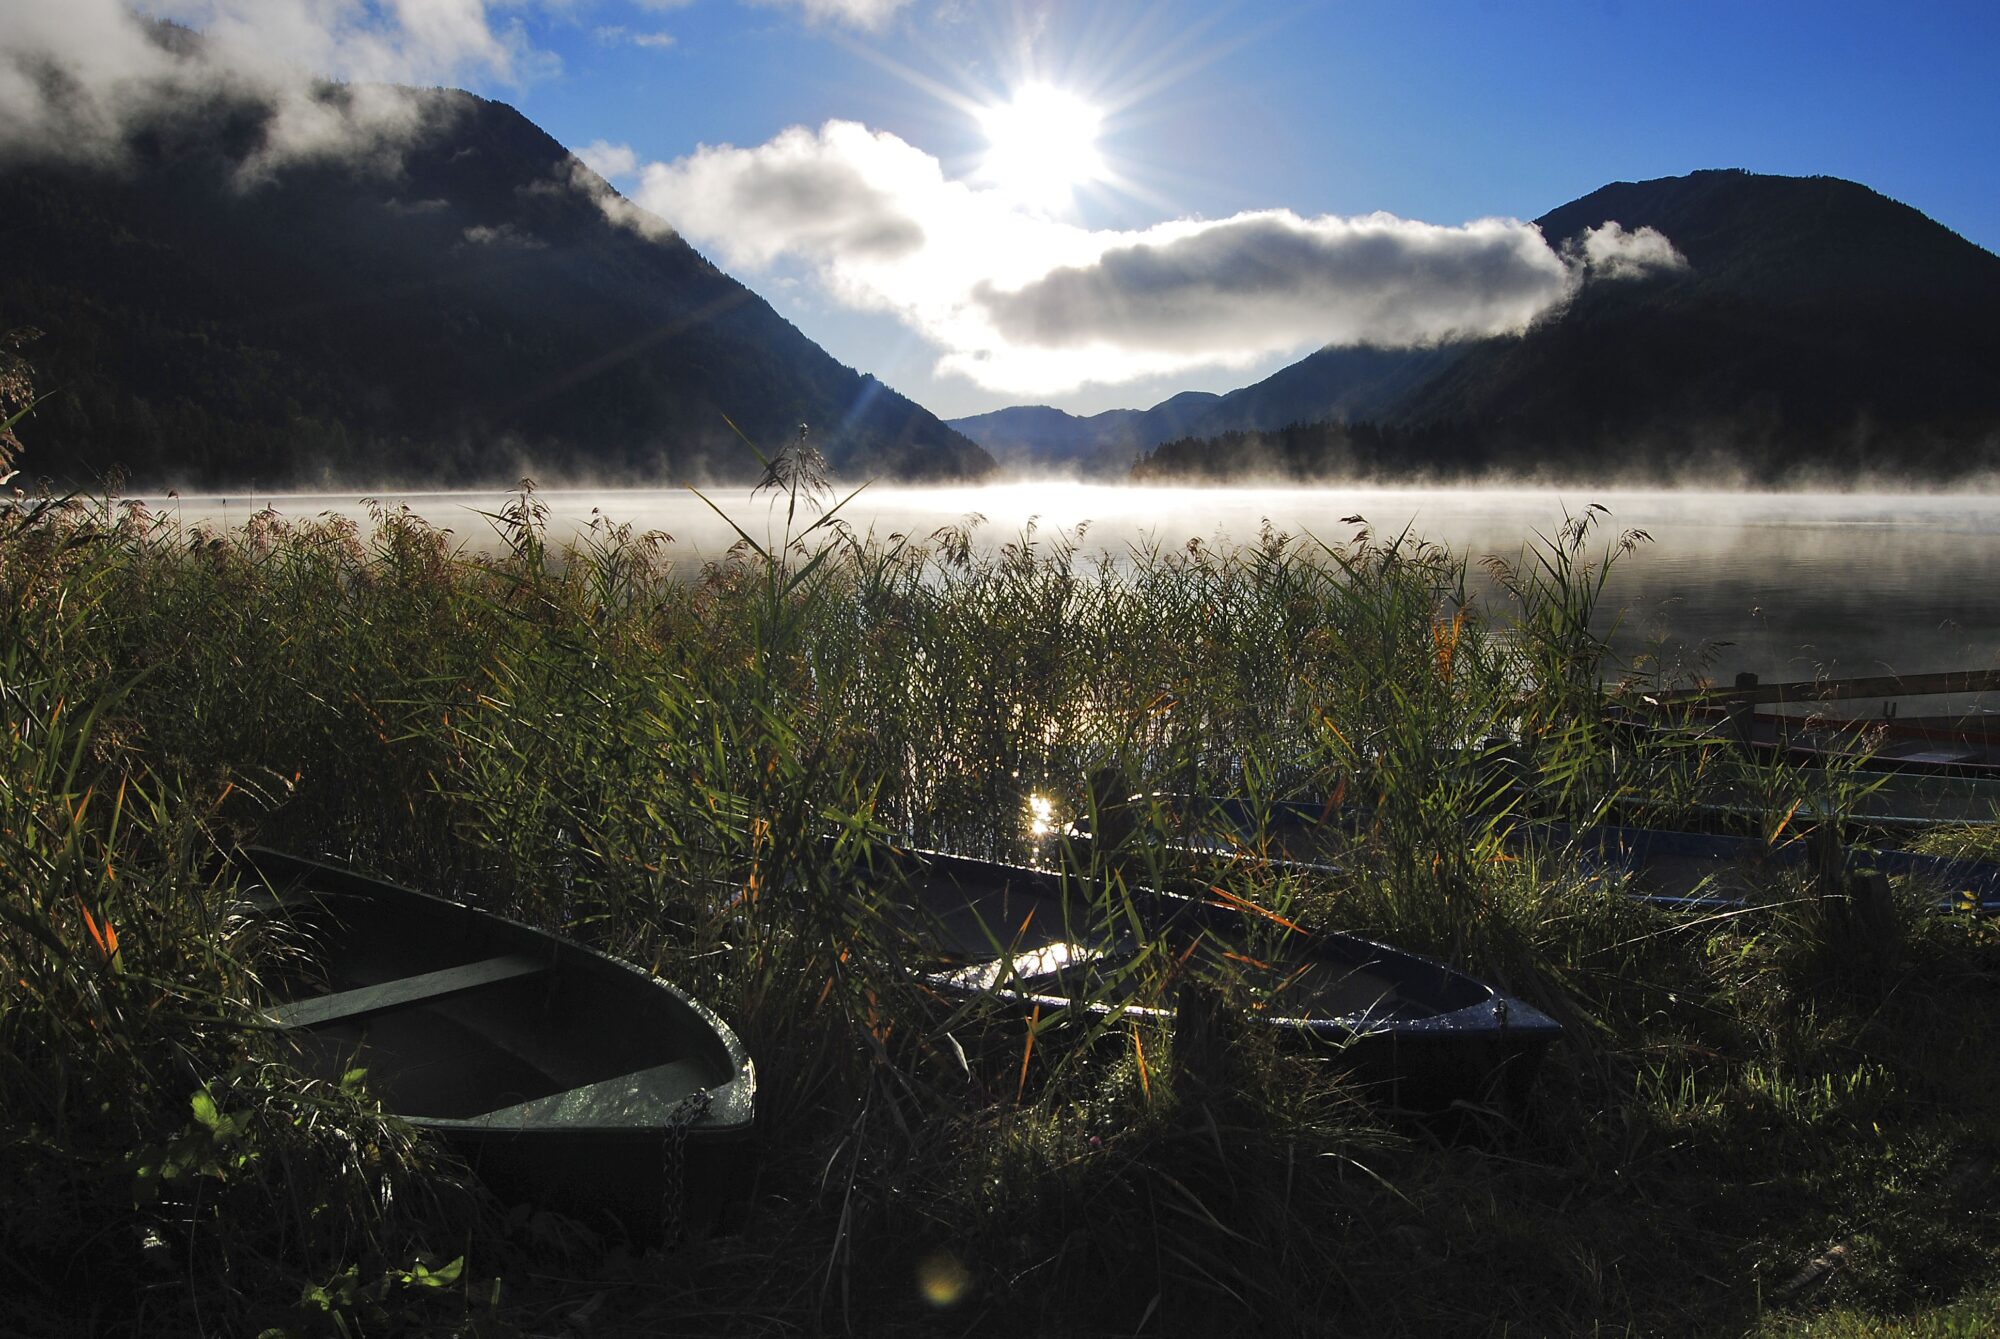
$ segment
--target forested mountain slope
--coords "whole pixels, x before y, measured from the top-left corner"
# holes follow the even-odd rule
[[[37,326],[45,335],[27,350],[50,397],[23,431],[26,473],[85,483],[115,468],[138,484],[366,486],[388,483],[507,483],[526,471],[546,480],[652,483],[744,475],[756,466],[729,422],[768,451],[793,439],[803,423],[842,474],[962,478],[991,470],[987,454],[915,403],[837,361],[671,232],[622,226],[600,204],[609,188],[513,108],[458,91],[413,91],[425,131],[396,159],[295,161],[247,178],[242,166],[262,138],[263,108],[239,101],[151,123],[117,167],[52,160],[0,163],[7,245],[0,247],[0,327]]]

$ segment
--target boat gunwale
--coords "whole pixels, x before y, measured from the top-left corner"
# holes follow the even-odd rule
[[[1850,767],[1858,776],[1897,775],[1974,783],[2000,781],[2000,742],[1991,728],[1943,724],[1945,718],[1863,718],[1820,714],[1799,715],[1768,711],[1753,712],[1748,721],[1749,737],[1739,733],[1744,727],[1715,701],[1655,703],[1656,712],[1611,710],[1609,720],[1613,727],[1637,732],[1654,740],[1747,750],[1757,757],[1784,760],[1795,766],[1811,768]],[[1957,743],[1967,756],[1952,758],[1899,754],[1879,748],[1839,748],[1804,737],[1814,731],[1855,737],[1858,744],[1876,729],[1883,732],[1885,746],[1895,743]],[[1802,699],[1786,705],[1808,705]]]
[[[1300,964],[1327,946],[1362,950],[1352,956],[1358,962],[1389,960],[1407,977],[1426,972],[1472,988],[1480,997],[1457,1008],[1413,1017],[1364,1009],[1358,1013],[1284,1014],[1259,1009],[1254,1015],[1260,1025],[1344,1043],[1380,1037],[1415,1039],[1509,1039],[1552,1041],[1564,1031],[1559,1022],[1520,997],[1446,963],[1346,931],[1305,931]],[[963,995],[1005,999],[1024,1007],[1067,1010],[1082,1005],[1089,1013],[1171,1021],[1175,1009],[1161,1005],[1094,1002],[1008,983],[1018,979],[1004,971],[995,983],[978,987],[954,980],[965,968],[925,974],[927,984]],[[1069,873],[910,847],[893,848],[898,864],[911,860],[968,874],[998,875],[1056,888],[1049,894],[1067,901]],[[1151,907],[1165,909],[1169,919],[1184,915],[1198,921],[1204,933],[1220,922],[1250,923],[1244,912],[1220,903],[1140,886],[1130,892]],[[896,872],[913,892],[922,874],[898,867]],[[1106,945],[1102,952],[1133,951],[1129,945]]]
[[[382,879],[348,867],[259,846],[240,847],[233,863],[268,881],[266,864],[289,873],[282,883],[305,886],[316,895],[381,900],[385,894],[492,925],[506,937],[529,942],[550,956],[549,970],[557,974],[570,969],[615,978],[621,973],[662,992],[671,1005],[689,1013],[698,1030],[712,1035],[721,1045],[730,1078],[706,1089],[707,1103],[685,1126],[687,1133],[709,1139],[748,1135],[755,1121],[755,1063],[732,1027],[713,1008],[680,987],[629,961],[522,921],[457,900]],[[647,1130],[668,1130],[674,1112],[669,1109],[658,1124],[572,1124],[504,1125],[483,1123],[493,1112],[461,1118],[393,1114],[418,1128],[456,1136],[476,1136],[629,1139]],[[631,1077],[653,1067],[641,1066],[595,1083]],[[407,1001],[399,1008],[414,1008],[446,995]],[[594,1084],[575,1084],[547,1096],[578,1091]],[[311,888],[316,879],[348,887]]]

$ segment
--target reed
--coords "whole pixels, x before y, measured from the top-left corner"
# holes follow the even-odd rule
[[[130,513],[42,503],[0,520],[11,599],[0,633],[0,705],[9,728],[0,743],[0,1010],[0,1259],[7,1263],[10,1327],[20,1330],[256,1329],[294,1315],[301,1288],[346,1280],[360,1299],[435,1263],[412,1228],[470,1224],[473,1210],[451,1176],[354,1083],[333,1088],[299,1079],[251,1019],[261,969],[277,953],[219,875],[224,816],[239,788],[218,771],[192,782],[186,757],[158,754],[144,703],[164,676],[120,660],[121,598],[146,539]]]
[[[1267,532],[1239,549],[1197,543],[1088,558],[1082,532],[987,538],[976,519],[921,537],[859,534],[791,452],[772,462],[770,534],[745,519],[738,549],[691,578],[668,564],[668,541],[604,522],[559,545],[531,488],[490,518],[503,544],[482,557],[407,511],[379,507],[368,526],[259,513],[240,532],[202,533],[111,500],[29,500],[0,517],[0,689],[8,719],[0,830],[4,1149],[0,1252],[51,1329],[87,1279],[109,1329],[168,1314],[227,1327],[535,1329],[618,1271],[546,1260],[585,1239],[477,1209],[432,1155],[370,1105],[364,1075],[336,1090],[304,1084],[250,1012],[286,947],[236,913],[216,852],[246,837],[349,860],[558,929],[655,968],[728,1015],[759,1058],[767,1171],[744,1233],[629,1267],[598,1323],[635,1329],[933,1331],[944,1306],[954,1330],[1200,1333],[1255,1324],[1277,1332],[1784,1331],[1766,1311],[1782,1280],[1837,1242],[1853,1242],[1819,1298],[1878,1311],[1954,1295],[1991,1267],[2000,1223],[1946,1183],[1997,1134],[1991,928],[1920,911],[1918,890],[1893,890],[1895,954],[1870,965],[1805,882],[1774,880],[1757,908],[1705,917],[1644,907],[1563,845],[1509,836],[1530,818],[1592,819],[1623,803],[1663,817],[1718,794],[1747,795],[1760,833],[1837,820],[1853,779],[1809,779],[1693,746],[1623,744],[1604,728],[1605,572],[1643,537],[1599,538],[1593,510],[1488,571],[1499,598],[1482,599],[1462,555],[1352,520],[1343,540]],[[1500,981],[1567,1022],[1571,1036],[1526,1110],[1469,1114],[1486,1136],[1459,1144],[1385,1118],[1347,1084],[1339,1052],[1288,1051],[1250,1027],[1204,1086],[1162,1022],[1119,1008],[1035,1016],[937,996],[910,969],[925,953],[877,859],[885,842],[1073,866],[1093,890],[1077,930],[1148,934],[1132,890],[1198,880],[1247,906],[1273,947],[1291,922],[1363,931]],[[1224,959],[1184,961],[1152,942],[1119,988],[1136,1005],[1199,988],[1227,1018],[1262,1003]],[[1223,819],[1175,797],[1229,794],[1236,854],[1218,862],[1184,840]],[[37,1202],[60,1200],[71,1234],[32,1257]],[[1051,829],[1074,819],[1104,838],[1066,846]],[[1299,836],[1300,803],[1328,820]]]

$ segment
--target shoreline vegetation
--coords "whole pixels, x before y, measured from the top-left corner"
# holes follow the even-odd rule
[[[1666,826],[1714,786],[1758,797],[1737,831],[1771,840],[1852,799],[1855,773],[1753,764],[1726,749],[1613,740],[1603,718],[1606,672],[1624,694],[1685,679],[1685,666],[1609,663],[1604,576],[1635,543],[1591,508],[1487,567],[1505,599],[1469,599],[1467,556],[1354,519],[1343,544],[1266,532],[1243,546],[1153,546],[1114,566],[1033,528],[990,548],[963,527],[889,540],[849,533],[809,459],[779,456],[769,471],[788,529],[682,576],[659,538],[601,521],[558,546],[530,487],[491,515],[499,550],[479,556],[408,510],[379,505],[368,524],[261,513],[224,532],[109,498],[18,498],[0,519],[0,1285],[22,1334],[1527,1334],[1955,1335],[1983,1332],[2000,1312],[2000,931],[1904,887],[1867,935],[1805,873],[1777,871],[1746,910],[1692,915],[1643,904],[1569,848],[1502,842],[1528,816],[1590,822],[1616,803]],[[597,1228],[498,1205],[369,1098],[366,1073],[308,1083],[255,1012],[266,979],[301,948],[242,910],[223,853],[245,841],[341,860],[561,932],[655,970],[727,1017],[757,1059],[762,1168],[737,1230],[646,1253]],[[1282,922],[1361,932],[1491,980],[1558,1018],[1567,1031],[1521,1110],[1465,1113],[1456,1131],[1397,1119],[1355,1093],[1335,1052],[1281,1049],[1243,1030],[1222,1091],[1177,1087],[1168,1029],[1022,1017],[938,998],[896,965],[910,950],[861,868],[877,843],[1050,863],[1072,858],[1049,826],[1096,817],[1089,778],[1116,767],[1140,794],[1240,796],[1251,815],[1300,796],[1333,798],[1359,815],[1332,874],[1275,863],[1252,832],[1228,862],[1185,866],[1162,806],[1135,805],[1121,878],[1201,878]],[[1203,983],[1233,1010],[1259,1008],[1226,973]],[[1091,914],[1120,917],[1116,877]]]
[[[1556,448],[1529,432],[1448,420],[1415,426],[1336,421],[1295,422],[1270,430],[1231,430],[1207,437],[1176,437],[1135,456],[1128,473],[1131,484],[1228,486],[1258,479],[1286,485],[1436,486],[1449,488],[1512,480],[1532,486],[1680,488],[1728,480],[1757,491],[1809,491],[1829,487],[1844,491],[1935,491],[1993,487],[1996,437],[1990,429],[1910,434],[1911,446],[1904,455],[1886,455],[1861,427],[1798,432],[1780,448],[1726,424],[1678,424],[1649,433],[1631,433],[1617,453],[1607,453],[1600,439]]]

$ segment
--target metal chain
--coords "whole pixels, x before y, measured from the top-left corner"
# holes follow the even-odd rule
[[[678,1102],[666,1117],[667,1136],[663,1154],[663,1187],[661,1212],[665,1243],[671,1245],[679,1240],[683,1232],[685,1163],[684,1148],[689,1128],[706,1114],[711,1102],[711,1092],[705,1088],[698,1088]]]

